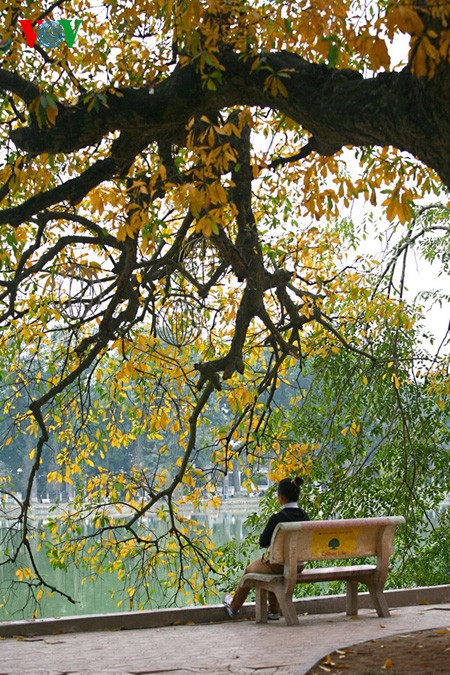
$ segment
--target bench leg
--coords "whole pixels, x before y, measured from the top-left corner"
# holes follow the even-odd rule
[[[383,592],[383,588],[379,588],[374,584],[367,584],[372,601],[379,617],[390,617],[390,611],[385,597]]]
[[[255,617],[256,623],[267,623],[267,590],[263,588],[257,587],[255,590]]]
[[[358,612],[358,582],[354,580],[347,580],[346,585],[346,614],[349,616],[357,616]]]
[[[297,613],[294,605],[292,599],[288,599],[283,592],[277,593],[277,599],[279,603],[282,613],[285,619],[287,625],[298,625],[299,621]]]

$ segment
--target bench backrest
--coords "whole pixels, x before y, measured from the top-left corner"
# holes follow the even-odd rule
[[[395,528],[406,521],[402,516],[390,517],[298,522],[278,523],[272,536],[270,547],[270,562],[275,563],[293,564],[299,561],[342,559],[357,557],[378,556],[380,564],[386,565],[392,551]]]

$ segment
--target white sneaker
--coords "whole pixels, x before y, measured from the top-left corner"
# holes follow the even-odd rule
[[[268,620],[279,620],[281,617],[281,613],[279,612],[274,612],[268,611],[268,612],[267,616]]]
[[[229,616],[229,617],[233,619],[238,617],[240,613],[232,608],[231,603],[233,597],[230,593],[226,593],[223,598],[223,603],[227,612]]]

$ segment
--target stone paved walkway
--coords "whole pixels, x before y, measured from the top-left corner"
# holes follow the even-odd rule
[[[392,618],[380,619],[373,610],[361,610],[358,617],[348,617],[344,614],[333,614],[300,616],[300,625],[288,627],[282,621],[257,626],[253,621],[230,621],[205,625],[190,625],[136,630],[82,633],[0,639],[0,675],[60,675],[67,672],[73,675],[93,674],[97,675],[162,673],[166,675],[223,674],[302,675],[319,659],[335,649],[372,639],[424,629],[450,627],[450,603],[392,609]]]

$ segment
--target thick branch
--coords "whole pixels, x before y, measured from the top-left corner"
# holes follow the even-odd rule
[[[221,88],[213,92],[203,88],[194,67],[176,68],[170,76],[159,85],[138,89],[120,89],[117,96],[107,93],[108,108],[88,112],[85,104],[61,106],[54,127],[40,130],[36,124],[13,131],[13,141],[27,152],[71,152],[87,145],[95,144],[109,132],[117,129],[138,135],[145,134],[152,140],[163,138],[182,143],[184,138],[184,126],[192,115],[235,105],[251,105],[276,109],[292,118],[312,134],[318,152],[325,155],[332,154],[345,145],[363,146],[374,145],[385,146],[390,145],[410,152],[437,171],[445,183],[450,187],[450,64],[442,63],[433,78],[414,78],[407,68],[399,73],[385,73],[365,80],[357,71],[331,69],[323,65],[310,63],[298,55],[287,52],[269,53],[260,56],[260,65],[265,67],[252,70],[252,59],[245,61],[226,47],[219,56],[225,68]],[[266,66],[274,72],[289,72],[289,79],[285,79],[288,97],[272,96],[265,87],[267,75]],[[15,90],[21,83],[17,84],[10,82],[9,90]]]
[[[0,224],[8,223],[14,227],[29,219],[40,211],[63,201],[68,201],[73,206],[83,199],[94,187],[118,174],[122,174],[127,171],[138,153],[147,144],[146,140],[138,139],[127,134],[123,134],[120,138],[115,141],[112,146],[111,156],[96,162],[77,177],[69,180],[55,188],[36,194],[18,206],[4,209],[0,211]]]
[[[2,69],[0,69],[0,89],[8,91],[20,97],[25,103],[29,104],[39,95],[40,91],[38,86],[15,73]]]

